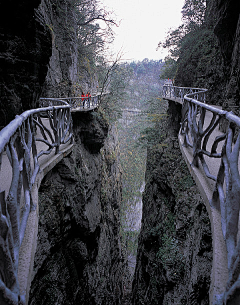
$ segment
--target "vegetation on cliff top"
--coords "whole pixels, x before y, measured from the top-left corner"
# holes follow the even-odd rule
[[[209,11],[210,9],[206,4],[206,0],[201,0],[197,1],[193,0],[186,0],[182,12],[182,19],[183,23],[176,29],[169,31],[168,35],[165,40],[159,43],[159,47],[167,48],[169,51],[169,56],[165,58],[165,69],[160,77],[164,79],[169,78],[174,80],[174,84],[176,85],[188,87],[203,87],[209,89],[208,98],[210,103],[215,104],[222,104],[222,87],[221,82],[224,83],[224,75],[222,61],[222,57],[217,38],[214,33],[214,21],[212,16]]]

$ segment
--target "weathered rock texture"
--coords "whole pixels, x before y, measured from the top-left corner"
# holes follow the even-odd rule
[[[1,3],[0,8],[0,129],[9,123],[16,115],[21,113],[26,110],[38,107],[38,103],[39,97],[56,97],[77,96],[83,90],[95,93],[98,82],[95,73],[91,67],[87,58],[83,55],[79,49],[78,26],[77,27],[75,2],[70,0],[55,1],[49,0],[26,0],[18,1],[11,0]]]
[[[204,203],[183,159],[178,145],[177,134],[179,127],[179,106],[171,102],[169,112],[170,118],[163,122],[164,127],[161,134],[162,139],[156,149],[148,150],[146,177],[146,187],[143,196],[143,206],[142,227],[139,239],[136,270],[133,285],[133,304],[159,304],[185,304],[208,304],[209,300],[208,293],[210,284],[212,253],[212,247],[210,221]]]
[[[52,54],[50,59],[48,73],[45,81],[42,95],[45,97],[61,97],[81,95],[82,90],[85,92],[90,91],[91,93],[95,92],[98,83],[96,76],[88,61],[81,52],[80,47],[81,41],[78,36],[79,29],[77,23],[76,5],[75,1],[67,0],[60,1],[42,0],[41,4],[38,9],[39,17],[42,23],[47,25],[51,33],[52,41]]]
[[[218,1],[211,0],[212,10],[212,14],[215,18],[216,22],[214,31],[218,38],[220,45],[221,51],[223,55],[224,60],[226,88],[225,95],[226,101],[225,99],[224,107],[229,110],[233,110],[238,115],[240,115],[239,107],[240,99],[240,2],[233,0],[225,0],[227,1],[217,0]]]
[[[200,27],[193,30],[185,36],[181,44],[178,61],[178,69],[175,78],[175,83],[180,86],[192,86],[203,88],[208,88],[208,102],[213,104],[222,105],[225,109],[234,111],[239,116],[239,108],[240,92],[239,94],[240,79],[240,2],[235,0],[207,0],[205,20]]]
[[[20,114],[24,111],[36,107],[37,101],[40,96],[42,88],[47,72],[47,67],[51,53],[51,38],[49,29],[38,22],[35,17],[35,11],[40,3],[40,0],[28,0],[18,1],[10,0],[1,3],[0,12],[0,103],[0,127],[6,126],[15,116],[16,114]]]
[[[120,304],[123,292],[124,272],[126,264],[122,251],[119,233],[120,228],[119,215],[119,206],[121,199],[121,175],[118,165],[118,150],[114,128],[108,132],[108,127],[95,111],[91,113],[79,113],[74,115],[75,149],[71,156],[64,159],[47,175],[41,187],[39,209],[39,228],[37,252],[35,256],[34,273],[31,289],[29,304],[34,305],[42,304],[46,305],[55,304],[73,305],[78,304]]]
[[[39,238],[29,304],[112,304],[119,304],[122,297],[126,262],[121,248],[119,214],[119,204],[121,200],[121,176],[118,166],[118,152],[114,130],[109,131],[108,126],[97,112],[74,114],[75,151],[55,167],[47,176],[41,187],[39,205]],[[31,0],[15,1],[9,0],[1,5],[0,32],[0,89],[1,102],[0,113],[0,127],[5,126],[15,115],[32,108],[36,108],[39,96],[55,97],[77,95],[81,89],[85,91],[97,86],[96,77],[88,65],[88,60],[79,54],[74,2],[70,0],[55,1],[47,0]]]

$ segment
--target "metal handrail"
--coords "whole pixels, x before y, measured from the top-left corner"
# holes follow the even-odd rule
[[[41,108],[29,110],[19,115],[4,128],[0,132],[0,241],[0,258],[2,263],[0,265],[0,300],[6,304],[12,304],[21,305],[25,304],[25,295],[20,295],[18,276],[19,252],[25,234],[29,213],[37,208],[32,199],[31,191],[40,169],[39,161],[44,155],[59,154],[62,144],[73,144],[72,116],[71,111],[81,111],[85,108],[88,110],[96,108],[100,104],[101,96],[108,93],[104,93],[88,97],[46,98],[40,98],[39,103]],[[5,180],[10,180],[10,187],[6,186],[1,189]],[[8,164],[7,170],[3,173],[1,168]]]
[[[0,298],[4,304],[25,304],[25,295],[20,295],[17,273],[18,274],[19,252],[24,236],[30,211],[35,209],[36,207],[32,199],[31,191],[40,168],[39,160],[42,156],[51,154],[53,152],[57,155],[60,151],[60,145],[73,142],[71,107],[67,103],[63,102],[61,106],[56,106],[40,108],[26,111],[19,115],[4,128],[0,132],[0,172],[1,176],[0,203],[0,251],[1,255],[0,274]],[[2,187],[7,179],[10,181],[10,187],[6,186]],[[1,167],[5,167],[4,172]]]
[[[40,98],[40,106],[43,107],[47,105],[50,105],[54,103],[63,103],[67,105],[70,105],[72,109],[80,108],[81,109],[88,109],[93,108],[99,105],[100,104],[100,100],[102,95],[106,95],[108,93],[103,93],[101,94],[99,93],[90,97],[80,97],[82,96],[75,97],[55,98]]]
[[[208,90],[204,88],[180,87],[175,86],[171,85],[164,85],[163,88],[163,96],[171,98],[179,98],[183,103],[185,95],[186,96],[193,95],[193,97],[197,100],[199,100],[205,103],[206,101],[206,94]]]
[[[214,296],[219,299],[226,300],[240,284],[239,272],[240,268],[240,239],[238,242],[238,226],[240,207],[240,180],[239,161],[240,139],[240,118],[232,113],[218,108],[211,105],[206,104],[206,97],[207,89],[178,87],[168,85],[163,87],[163,97],[183,103],[182,110],[182,119],[180,133],[184,138],[183,145],[191,149],[192,151],[193,160],[191,165],[203,169],[206,178],[214,182],[212,197],[210,201],[210,205],[221,212],[221,223],[223,236],[226,243],[229,277],[225,292],[221,296]],[[217,172],[215,175],[210,169],[209,163],[206,158],[213,160],[219,160]],[[211,113],[211,117],[208,122],[205,116]],[[221,131],[223,122],[225,125],[225,131]]]

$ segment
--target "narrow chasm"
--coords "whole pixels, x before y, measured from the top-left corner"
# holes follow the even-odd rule
[[[110,65],[108,56],[104,58],[107,44],[113,39],[111,25],[117,24],[106,9],[99,5],[102,1],[41,0],[3,1],[1,24],[0,77],[1,104],[0,111],[0,130],[24,111],[39,107],[39,97],[67,98],[72,101],[90,91],[92,97],[98,95],[101,102],[97,109],[86,109],[73,113],[74,149],[46,175],[39,190],[39,217],[37,246],[31,283],[28,305],[131,305],[208,305],[212,264],[212,237],[209,217],[202,198],[189,172],[179,148],[178,133],[180,127],[181,105],[163,100],[160,95],[164,82],[183,86],[208,89],[208,102],[240,115],[240,24],[239,20],[240,2],[235,0],[184,1],[182,25],[167,36],[158,46],[169,47],[170,56],[162,60],[149,60],[122,62],[120,58]],[[105,31],[96,20],[103,18],[109,22]],[[192,10],[191,2],[198,2],[198,9]],[[225,123],[222,119],[221,128],[225,129]],[[83,102],[82,98],[77,101],[79,106]]]
[[[122,114],[116,123],[118,132],[120,152],[120,163],[122,174],[122,183],[123,189],[122,193],[121,214],[121,237],[126,250],[129,273],[129,277],[124,288],[124,295],[122,304],[131,304],[131,299],[132,285],[136,264],[137,257],[138,237],[141,229],[142,207],[142,197],[145,187],[145,176],[148,139],[148,132],[152,125],[152,123],[158,116],[162,116],[161,112],[163,111],[162,107],[158,107],[157,115],[155,117],[156,105],[159,105],[159,92],[161,89],[161,82],[156,71],[160,71],[163,65],[162,60],[154,61],[143,60],[143,62],[126,64],[124,68],[127,73],[125,94],[122,99],[121,108]]]
[[[206,208],[195,183],[191,177],[180,151],[177,136],[180,120],[181,106],[169,101],[167,114],[155,127],[155,144],[147,148],[146,183],[143,199],[142,225],[138,241],[137,263],[133,281],[132,304],[169,304],[209,304],[209,291],[211,279],[212,253],[212,243],[210,222]]]
[[[42,183],[39,193],[39,222],[38,241],[29,301],[29,305],[62,305],[89,304],[93,305],[184,304],[208,304],[212,261],[212,244],[210,222],[204,203],[183,159],[178,142],[178,133],[180,125],[181,105],[173,102],[168,102],[158,97],[163,83],[153,76],[157,75],[155,70],[148,67],[143,75],[135,67],[129,76],[125,99],[120,103],[122,115],[112,121],[103,110],[104,103],[111,103],[114,97],[109,94],[102,106],[97,110],[73,113],[73,125],[75,141],[74,150],[49,172]],[[161,69],[162,61],[157,61],[157,69]]]

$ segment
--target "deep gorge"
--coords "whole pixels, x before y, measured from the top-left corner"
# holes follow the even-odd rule
[[[74,114],[73,121],[75,144],[74,151],[60,162],[44,179],[39,194],[39,224],[38,243],[30,294],[28,304],[62,304],[66,305],[85,304],[98,305],[137,304],[209,304],[209,292],[211,280],[212,252],[212,244],[210,223],[204,203],[181,155],[177,138],[180,122],[181,106],[161,100],[168,114],[156,122],[155,144],[147,148],[147,157],[145,179],[146,186],[143,195],[142,227],[138,239],[138,244],[136,268],[131,288],[126,246],[121,234],[120,225],[123,179],[119,159],[120,152],[116,124],[108,120],[103,108],[91,112]],[[9,0],[5,7],[6,17],[1,19],[0,83],[1,89],[0,127],[5,126],[18,114],[25,110],[37,107],[39,96],[54,97],[77,96],[81,90],[95,92],[99,84],[97,78],[97,69],[88,60],[83,46],[78,47],[78,31],[73,8],[73,2],[69,0],[57,1],[48,0],[36,1],[25,0],[18,3]],[[215,95],[212,99],[223,105],[225,109],[232,110],[239,114],[240,65],[239,60],[240,7],[235,0],[221,1],[207,1],[209,23],[214,23],[214,31],[219,42],[219,60],[213,68],[217,70],[221,65],[221,99]],[[213,88],[215,80],[209,79],[201,85]],[[9,17],[13,12],[15,23]],[[213,71],[207,70],[208,75],[212,75]]]
[[[148,149],[146,175],[146,186],[143,195],[143,207],[142,226],[138,243],[137,263],[133,285],[132,304],[184,304],[208,304],[208,293],[210,285],[212,253],[211,228],[206,208],[197,188],[189,173],[180,151],[177,137],[180,121],[180,106],[171,102],[168,106],[168,118],[161,122],[162,127],[161,134],[157,141],[159,145]]]

